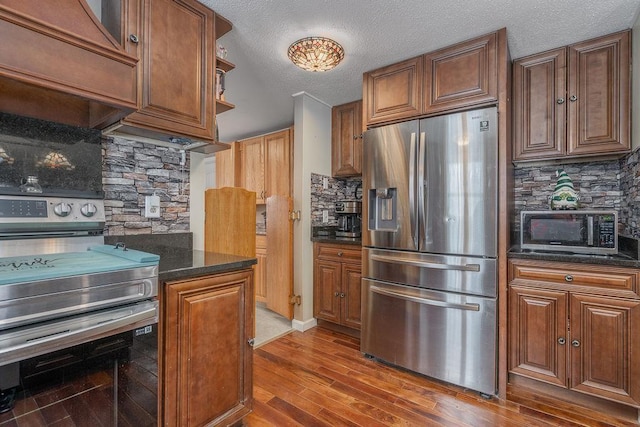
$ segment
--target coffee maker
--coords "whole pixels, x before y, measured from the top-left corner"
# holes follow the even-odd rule
[[[336,233],[336,237],[344,237],[357,238],[361,237],[361,201],[341,201],[335,203],[335,210],[338,223],[338,227]]]

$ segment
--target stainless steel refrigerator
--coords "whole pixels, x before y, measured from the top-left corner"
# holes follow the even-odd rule
[[[498,117],[496,108],[492,107],[391,125],[366,131],[363,145],[363,274],[361,351],[370,356],[432,377],[491,395],[496,393],[497,259],[497,210],[498,196],[497,137]]]

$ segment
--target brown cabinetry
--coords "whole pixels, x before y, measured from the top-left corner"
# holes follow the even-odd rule
[[[239,181],[237,185],[248,190],[256,192],[256,203],[263,205],[268,197],[278,195],[290,197],[292,189],[291,172],[292,165],[291,128],[261,136],[248,139],[237,142],[239,158]]]
[[[322,243],[314,243],[314,316],[319,319],[324,320],[354,329],[359,330],[361,323],[361,248],[356,246]]]
[[[254,320],[253,271],[249,269],[239,271],[170,282],[163,284],[161,299],[161,325],[159,373],[160,391],[159,425],[173,426],[231,425],[249,413],[252,407],[252,350],[250,341],[252,337]]]
[[[628,152],[630,148],[630,31],[625,31],[534,55],[514,61],[513,117],[514,121],[514,160],[518,161],[615,154]]]
[[[498,102],[498,72],[500,61],[506,61],[506,47],[503,53],[498,46],[506,46],[506,28],[501,30],[388,66],[365,73],[363,81],[363,107],[365,111],[364,118],[367,126],[410,118],[477,105]]]
[[[215,71],[217,67],[226,70],[233,69],[233,64],[215,57],[216,39],[231,30],[231,24],[213,11],[195,0],[122,0],[124,21],[121,38],[127,50],[139,58],[138,75],[138,110],[121,121],[117,128],[118,132],[168,141],[185,138],[197,141],[215,141],[215,115],[233,106],[223,101],[215,101]]]
[[[634,359],[640,348],[640,342],[634,338],[640,327],[640,298],[638,294],[638,281],[640,277],[638,270],[603,266],[536,261],[510,260],[509,312],[509,372],[579,392],[634,406],[640,408],[640,369]]]
[[[266,235],[256,235],[256,253],[257,263],[254,270],[255,272],[254,278],[255,284],[255,294],[256,302],[267,303],[267,265],[266,267],[267,259],[267,244]]]
[[[343,177],[360,176],[362,172],[362,100],[337,106],[332,108],[332,176],[337,177]]]

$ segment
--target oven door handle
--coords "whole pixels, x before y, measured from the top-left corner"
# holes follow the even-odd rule
[[[375,286],[371,286],[370,290],[375,293],[414,302],[421,304],[461,310],[472,311],[480,311],[480,307],[479,304],[460,304],[425,298],[385,289]]]
[[[419,261],[407,258],[372,254],[369,258],[374,261],[390,263],[402,264],[422,268],[426,268],[446,270],[454,270],[480,272],[480,264],[471,264],[459,265],[435,263],[429,262]]]

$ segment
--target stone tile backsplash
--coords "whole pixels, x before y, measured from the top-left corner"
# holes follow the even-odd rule
[[[358,177],[342,179],[338,179],[323,175],[311,173],[311,213],[312,227],[321,226],[337,226],[337,219],[334,207],[334,203],[338,201],[352,201],[357,200],[356,193],[358,189],[362,184],[362,179]],[[328,210],[329,218],[328,223],[323,223],[323,210]],[[327,189],[323,188],[323,181],[325,177],[327,180]]]

